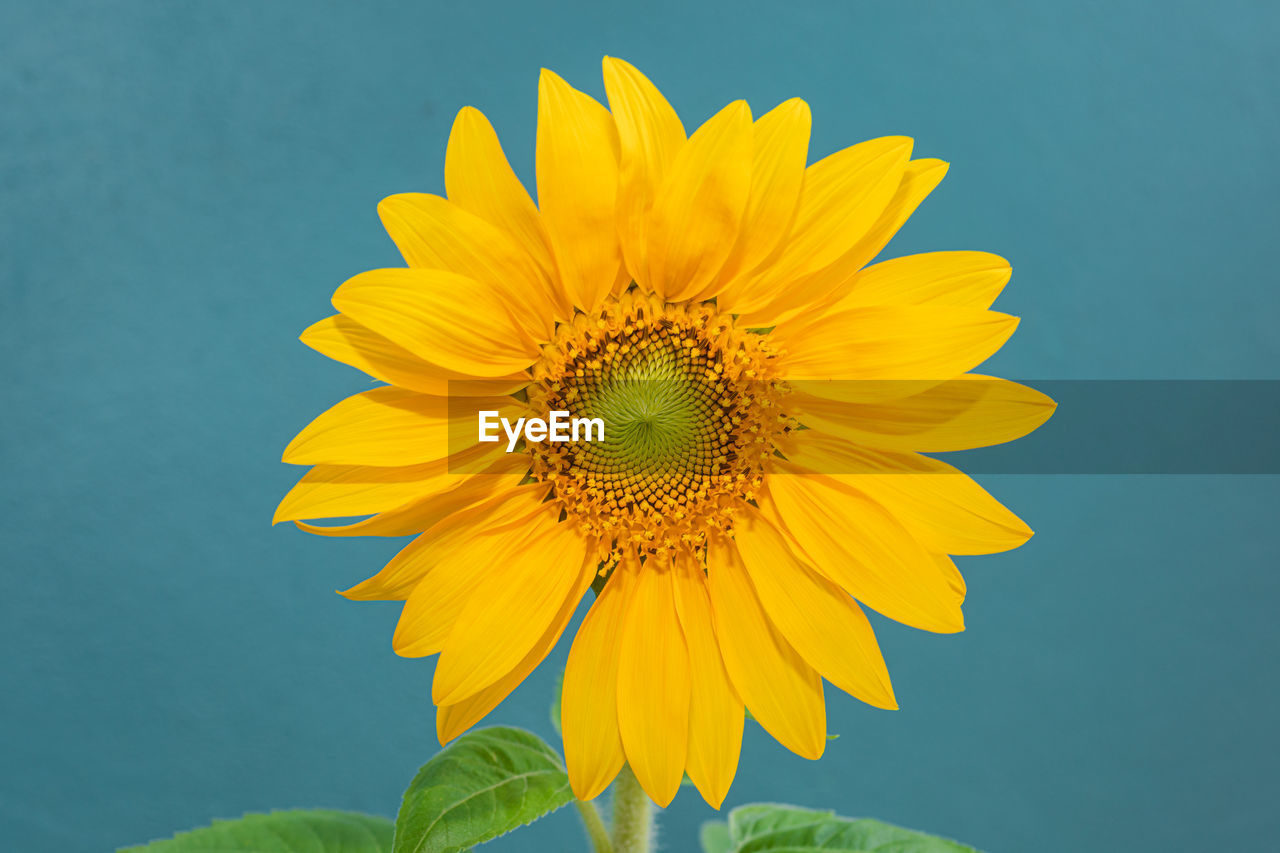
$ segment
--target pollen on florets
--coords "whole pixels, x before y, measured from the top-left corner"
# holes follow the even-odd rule
[[[597,312],[561,325],[534,367],[528,402],[539,411],[567,410],[578,416],[604,420],[603,441],[530,445],[533,477],[552,485],[551,498],[561,503],[566,518],[601,543],[601,559],[607,563],[628,549],[643,555],[704,547],[709,531],[731,531],[734,512],[754,498],[763,481],[764,462],[777,451],[778,441],[797,426],[780,405],[789,389],[772,368],[777,355],[764,336],[735,328],[732,316],[718,313],[714,303],[668,303],[634,289],[610,300]]]

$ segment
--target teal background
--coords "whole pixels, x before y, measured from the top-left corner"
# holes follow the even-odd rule
[[[332,593],[374,572],[399,546],[395,541],[320,539],[268,523],[273,506],[299,473],[277,462],[287,440],[315,414],[368,382],[295,341],[348,275],[398,261],[374,214],[377,200],[396,191],[441,191],[444,146],[455,109],[476,104],[492,118],[520,175],[532,178],[537,71],[544,64],[600,98],[600,55],[621,55],[648,72],[691,126],[739,96],[760,112],[793,95],[814,107],[814,156],[884,133],[915,136],[918,154],[951,160],[952,173],[888,251],[981,248],[1008,255],[1016,275],[997,307],[1025,318],[1018,334],[989,365],[991,372],[1031,378],[1277,378],[1279,8],[1273,2],[1107,2],[361,3],[4,2],[0,2],[0,305],[3,406],[0,633],[0,849],[19,851],[98,852],[255,809],[320,806],[391,813],[416,767],[437,749],[428,699],[432,665],[391,654],[396,604],[350,604]],[[769,799],[830,807],[960,838],[992,852],[1271,850],[1280,831],[1277,773],[1277,478],[999,476],[984,481],[1039,532],[1021,551],[962,562],[971,584],[965,635],[932,636],[876,619],[903,710],[879,713],[831,690],[830,729],[841,735],[817,764],[794,757],[750,725],[730,805]],[[552,735],[545,710],[564,645],[491,719]],[[485,849],[543,851],[582,849],[571,809]],[[666,850],[693,850],[696,827],[713,813],[688,789],[662,817]]]

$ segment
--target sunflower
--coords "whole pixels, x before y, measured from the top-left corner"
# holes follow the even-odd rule
[[[895,136],[864,141],[808,165],[810,108],[794,98],[755,119],[745,101],[734,101],[688,136],[677,114],[649,80],[628,63],[604,59],[608,108],[545,69],[540,78],[536,148],[537,205],[513,173],[489,121],[470,106],[458,113],[445,154],[446,197],[411,193],[385,198],[377,211],[408,267],[364,272],[342,284],[332,300],[339,313],[305,330],[305,344],[386,384],[343,400],[314,420],[287,446],[284,462],[314,466],[284,498],[275,516],[321,535],[416,536],[380,573],[342,593],[353,600],[404,600],[392,645],[404,657],[439,655],[432,688],[441,743],[454,739],[495,708],[549,654],[590,587],[598,592],[569,650],[562,702],[564,748],[573,790],[581,800],[598,796],[627,763],[655,803],[668,805],[686,773],[710,805],[720,807],[737,768],[745,709],[780,742],[800,756],[817,759],[826,745],[824,680],[879,709],[897,707],[890,679],[863,606],[926,632],[961,632],[965,584],[950,556],[998,552],[1022,545],[1032,530],[967,476],[926,454],[1007,442],[1041,425],[1055,404],[1030,388],[970,372],[1005,343],[1018,321],[988,309],[1011,275],[1007,261],[983,252],[938,252],[869,264],[948,170],[944,161],[912,158],[912,139]],[[516,417],[560,409],[602,418],[604,440],[566,443],[522,441],[515,452],[477,441],[477,410]],[[363,519],[321,527],[312,519]]]

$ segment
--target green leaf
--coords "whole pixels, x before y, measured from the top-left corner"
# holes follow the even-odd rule
[[[703,853],[729,853],[731,846],[728,824],[722,821],[709,821],[703,823],[700,832],[700,840]]]
[[[238,850],[247,853],[389,853],[392,849],[393,823],[387,818],[347,812],[321,810],[295,810],[258,814],[248,814],[237,820],[216,820],[210,825],[145,845],[122,849],[122,853],[225,853]]]
[[[843,818],[826,811],[819,811],[783,805],[754,804],[734,809],[729,816],[730,853],[815,853],[826,850],[832,853],[978,853],[974,848],[953,841],[898,827],[875,820]]]
[[[573,797],[562,760],[554,750],[534,734],[514,728],[494,727],[474,731],[457,739],[423,766],[406,791],[395,826],[394,853],[457,853],[511,831],[571,802]]]

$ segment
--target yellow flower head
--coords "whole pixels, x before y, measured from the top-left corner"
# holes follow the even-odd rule
[[[421,193],[392,196],[378,210],[408,266],[357,274],[332,300],[340,313],[307,329],[304,343],[387,384],[340,402],[304,429],[285,451],[285,462],[315,466],[283,500],[275,517],[324,535],[417,536],[381,572],[343,594],[352,599],[404,600],[393,647],[406,657],[439,654],[433,688],[440,742],[452,740],[494,709],[548,654],[591,585],[600,591],[571,646],[562,699],[565,756],[576,795],[599,795],[627,762],[655,802],[669,804],[686,772],[708,802],[718,808],[735,774],[746,708],[782,744],[803,757],[818,758],[826,742],[823,679],[876,707],[897,707],[886,668],[859,602],[899,622],[936,633],[961,631],[965,585],[949,555],[989,553],[1017,547],[1032,534],[1025,524],[954,467],[920,454],[995,444],[1029,433],[1051,414],[1054,403],[1027,387],[969,373],[1009,338],[1017,319],[987,310],[1011,274],[1003,258],[979,252],[931,252],[867,266],[945,174],[945,162],[911,158],[912,140],[892,136],[864,142],[807,165],[811,113],[803,100],[789,100],[755,120],[745,101],[732,102],[688,137],[678,116],[650,81],[625,61],[603,60],[609,109],[545,70],[539,88],[536,206],[513,172],[487,119],[472,107],[459,112],[446,151],[446,198]],[[478,410],[514,420],[559,410],[602,421],[605,435],[597,441],[490,444],[477,442]],[[316,526],[305,519],[369,516],[341,526]]]

